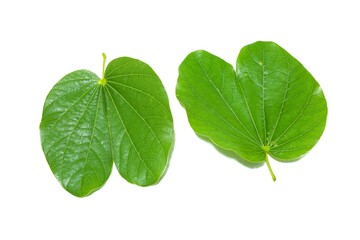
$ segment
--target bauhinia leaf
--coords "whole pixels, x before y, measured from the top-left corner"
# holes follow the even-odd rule
[[[60,80],[53,88],[48,95],[45,102],[40,127],[42,147],[51,170],[64,188],[75,196],[83,197],[90,194],[103,186],[111,172],[114,161],[120,173],[127,181],[142,186],[156,184],[162,177],[166,169],[170,152],[174,139],[173,123],[166,92],[158,76],[146,63],[132,58],[122,57],[111,61],[105,71],[105,54],[104,59],[102,79],[87,70],[81,70],[70,73]]]
[[[257,42],[244,47],[240,52],[238,57],[235,71],[232,66],[223,60],[205,51],[201,50],[190,53],[179,67],[179,76],[176,90],[177,98],[187,111],[189,121],[195,132],[208,138],[215,144],[222,148],[235,152],[242,158],[252,163],[266,162],[274,181],[276,180],[269,163],[268,155],[280,161],[287,162],[297,160],[313,148],[321,136],[325,128],[327,113],[327,104],[323,93],[318,83],[303,65],[277,44],[270,42]]]

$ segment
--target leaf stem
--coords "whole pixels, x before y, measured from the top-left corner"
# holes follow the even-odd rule
[[[265,162],[266,160],[266,164],[268,168],[274,182],[276,181],[276,177],[270,165],[269,159],[268,158],[268,154],[265,152],[266,157]]]
[[[106,82],[105,74],[105,70],[106,58],[106,54],[104,53],[102,53],[103,58],[102,71],[102,77],[103,78],[99,79],[98,84],[103,85],[101,86],[105,86],[107,81]]]
[[[103,58],[102,71],[102,79],[105,79],[105,70],[106,58],[106,54],[104,53],[102,53]]]

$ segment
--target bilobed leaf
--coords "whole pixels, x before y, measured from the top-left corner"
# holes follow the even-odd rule
[[[300,158],[314,147],[321,136],[325,128],[327,113],[327,106],[325,98],[320,86],[303,65],[282,48],[273,42],[257,42],[243,47],[238,57],[235,71],[232,66],[223,60],[205,51],[200,50],[189,54],[179,67],[179,76],[176,91],[177,97],[186,110],[189,121],[194,131],[201,135],[208,137],[212,142],[222,148],[235,152],[243,159],[253,163],[266,162],[274,180],[275,176],[272,172],[268,159],[268,155],[280,161],[293,161]]]
[[[49,93],[45,101],[40,128],[42,147],[51,170],[64,188],[75,196],[84,197],[102,187],[110,175],[114,161],[122,176],[128,181],[143,186],[155,184],[161,179],[167,166],[171,147],[174,140],[173,123],[166,92],[160,80],[153,70],[142,61],[126,57],[113,60],[104,71],[101,79],[88,70],[78,70],[67,75],[58,82]]]

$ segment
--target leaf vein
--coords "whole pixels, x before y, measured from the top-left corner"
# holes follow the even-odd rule
[[[63,118],[65,114],[73,108],[82,98],[86,96],[88,92],[89,92],[95,88],[96,88],[96,85],[94,85],[94,86],[90,88],[81,95],[67,110],[62,113],[49,129],[46,130],[47,134],[43,136],[43,140],[42,141],[44,142],[46,138],[54,126]],[[45,107],[47,108],[54,102],[58,100],[59,99],[56,99],[50,104]]]
[[[299,135],[291,139],[280,144],[273,147],[271,148],[274,149],[275,149],[282,146],[294,141],[300,138],[304,135],[309,132],[313,129],[318,125],[324,121],[322,120],[320,121],[319,121],[308,129],[308,130],[305,131]]]
[[[251,138],[250,138],[237,128],[231,123],[228,121],[216,111],[199,95],[193,87],[189,85],[189,87],[200,100],[202,102],[208,107],[208,109],[214,113],[228,125],[231,127],[243,136],[247,138],[247,139],[251,141],[254,146],[258,146],[258,142],[257,142]],[[216,126],[212,124],[210,124],[213,126]],[[209,123],[211,122],[205,121]],[[215,127],[219,129],[221,128]],[[234,136],[236,135],[230,134]],[[190,110],[188,109],[187,109],[188,111]],[[237,138],[239,138],[238,136]]]
[[[130,135],[128,132],[126,125],[125,125],[123,120],[120,114],[113,98],[110,91],[109,90],[107,86],[106,88],[106,89],[113,104],[114,108],[115,108],[120,121],[121,121],[122,125],[124,126],[125,132],[129,139],[137,154],[140,160],[141,161],[142,161],[145,166],[153,176],[155,179],[155,175],[151,169],[149,168],[144,160],[141,155],[135,144]],[[108,86],[110,85],[106,85]]]
[[[257,134],[261,145],[264,146],[264,143],[263,143],[258,130],[257,125],[256,125],[254,120],[253,115],[248,104],[248,102],[244,92],[241,85],[241,84],[240,80],[238,84],[235,85],[239,87],[245,102],[246,107],[250,115],[251,120],[253,124],[255,130]],[[254,81],[251,76],[247,68],[242,59],[240,60],[244,67],[246,72],[248,73],[249,78],[253,83]]]
[[[288,72],[287,76],[285,92],[283,96],[283,98],[281,108],[278,115],[276,122],[271,135],[269,138],[269,143],[271,143],[272,138],[276,131],[277,127],[282,115],[284,109],[285,103],[287,100],[287,96],[289,88],[290,75]],[[289,70],[290,65],[288,57],[285,53],[284,55],[285,55],[287,60],[288,70]]]
[[[168,112],[169,112],[168,108],[159,100],[155,97],[146,92],[141,90],[142,89],[135,88],[131,86],[121,83],[111,81],[107,81],[110,83],[120,85],[124,87],[128,88],[141,93],[147,96],[148,96],[156,101]]]
[[[201,69],[210,83],[227,107],[231,112],[232,114],[242,126],[249,135],[249,137],[253,138],[249,131],[238,117],[235,113],[233,109],[229,104],[224,98],[220,91],[219,90],[214,84],[210,78],[208,74],[203,67],[196,57],[195,59],[199,65]],[[240,133],[241,131],[236,128]],[[256,142],[257,142],[254,138],[253,140]],[[242,134],[245,136],[245,135],[243,132]],[[235,81],[235,78],[234,79]]]
[[[117,95],[121,97],[133,110],[140,118],[145,124],[147,127],[149,129],[156,140],[161,147],[162,152],[164,157],[166,156],[160,140],[148,123],[145,119],[134,107],[125,97],[118,92],[117,92],[115,88],[114,88],[110,85],[109,85]]]
[[[73,134],[75,130],[85,114],[94,96],[97,91],[95,90],[88,102],[85,108],[76,124],[69,135],[64,149],[65,149],[64,152],[61,162],[60,166],[61,166],[59,175],[60,177],[60,179],[62,179],[63,169],[64,162],[68,148],[68,145]]]
[[[312,90],[311,90],[308,98],[307,101],[297,117],[294,120],[283,132],[284,133],[281,133],[277,139],[272,142],[276,143],[284,134],[288,133],[287,132],[298,120],[300,118],[307,107],[312,97],[313,92],[315,85],[315,81],[313,81]]]
[[[158,78],[156,77],[158,76],[149,74],[135,73],[130,73],[126,74],[122,74],[116,75],[109,77],[106,78],[107,80],[112,79],[118,77],[134,76],[142,76],[153,77]]]

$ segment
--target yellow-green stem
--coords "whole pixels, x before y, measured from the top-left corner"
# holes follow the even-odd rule
[[[102,79],[105,79],[105,70],[106,58],[106,54],[104,53],[102,53],[103,58],[102,73]]]
[[[269,162],[268,155],[269,154],[265,153],[266,157],[265,162],[266,160],[266,164],[268,168],[274,182],[276,181],[276,177],[271,167]]]
[[[99,79],[98,84],[105,86],[103,85],[105,85],[107,81],[105,77],[105,70],[106,58],[106,54],[104,53],[102,53],[103,58],[102,71],[102,77],[103,78]]]

